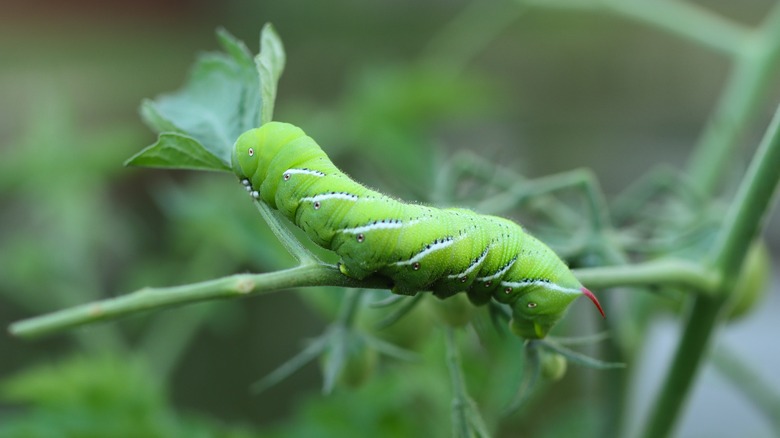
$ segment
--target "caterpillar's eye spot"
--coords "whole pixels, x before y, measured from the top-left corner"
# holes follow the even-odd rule
[[[292,176],[288,173],[284,173],[283,175],[283,179],[284,181],[288,181],[291,177]]]
[[[412,265],[413,270],[415,270],[416,271],[420,269],[420,263],[418,262],[414,262]]]
[[[252,191],[252,187],[250,186],[245,186],[245,189],[249,192],[251,192]]]
[[[313,205],[313,206],[315,210],[320,209],[321,205],[321,204],[319,201],[315,201]]]
[[[248,155],[251,157],[255,156],[254,155],[254,150],[253,148],[249,148],[248,151]]]
[[[491,286],[492,285],[492,281],[486,281],[484,285],[486,288]]]
[[[533,302],[529,302],[528,304],[527,302],[527,307],[530,308],[535,308],[537,307],[537,303]]]
[[[356,238],[358,242],[362,243],[365,239],[365,238],[364,234],[360,233],[361,234],[358,234]]]
[[[513,288],[511,287],[507,287],[505,290],[505,294],[510,294],[513,290]]]
[[[253,198],[258,199],[259,197],[259,192],[257,191],[252,191],[250,194]]]
[[[460,283],[464,283],[466,282],[468,278],[466,277],[462,277],[460,281],[462,282]]]
[[[250,180],[245,178],[241,180],[241,184],[248,187],[249,185],[250,187]]]

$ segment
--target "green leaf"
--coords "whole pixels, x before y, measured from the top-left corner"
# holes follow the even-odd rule
[[[286,58],[283,46],[281,40],[270,23],[265,25],[261,33],[260,42],[260,52],[255,59],[256,68],[259,75],[259,80],[261,92],[262,107],[260,125],[262,125],[273,120],[273,112],[277,91],[277,85],[284,68]]]
[[[236,38],[225,29],[220,27],[217,31],[217,36],[223,48],[229,54],[239,63],[249,67],[254,67],[252,54],[249,50],[244,42]]]
[[[225,171],[231,171],[230,167],[225,164],[222,160],[213,154],[194,138],[178,133],[168,132],[160,135],[157,141],[126,161],[125,165],[166,168]]]
[[[141,106],[140,111],[142,118],[146,124],[158,133],[167,132],[183,132],[175,125],[161,114],[159,112],[152,101],[148,99],[144,99]]]
[[[257,126],[261,107],[260,92],[257,73],[251,60],[251,54],[244,44],[225,31],[218,31],[218,39],[228,53],[209,53],[201,55],[196,62],[184,87],[174,93],[163,95],[151,101],[145,101],[142,106],[141,113],[148,125],[159,133],[171,131],[182,133],[194,138],[213,155],[217,157],[226,165],[230,165],[230,156],[233,144],[240,134]]]
[[[160,141],[128,160],[128,164],[158,167],[216,170],[229,170],[231,165],[231,153],[234,142],[242,133],[272,119],[274,102],[279,78],[284,68],[285,56],[281,41],[271,25],[267,24],[263,29],[260,40],[260,54],[254,58],[245,44],[223,29],[217,29],[217,39],[226,53],[209,53],[201,55],[196,62],[184,87],[178,91],[143,102],[140,111],[144,120],[152,129],[161,134]],[[162,138],[169,133],[178,133],[180,137]]]
[[[214,155],[218,157],[226,164],[230,164],[230,156],[233,144],[240,134],[255,127],[260,110],[259,89],[256,80],[256,73],[249,67],[240,65],[231,57],[221,54],[209,54],[201,56],[196,64],[185,87],[177,93],[163,96],[148,104],[154,111],[157,120],[164,120],[176,127],[178,132],[183,132],[195,139]]]

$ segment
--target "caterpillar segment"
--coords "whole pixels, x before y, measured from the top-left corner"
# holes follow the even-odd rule
[[[438,298],[446,298],[463,291],[475,305],[484,305],[492,299],[511,306],[513,315],[510,329],[519,336],[534,339],[543,338],[564,315],[567,308],[579,296],[586,295],[604,316],[603,311],[596,297],[580,284],[560,258],[547,246],[526,232],[516,223],[500,217],[481,215],[470,210],[454,208],[442,209],[402,202],[360,185],[339,170],[316,143],[299,128],[286,123],[272,122],[240,135],[233,150],[233,169],[251,195],[275,208],[304,231],[317,244],[338,254],[342,273],[357,280],[376,273],[391,280],[395,294],[413,295],[421,291],[432,291]]]

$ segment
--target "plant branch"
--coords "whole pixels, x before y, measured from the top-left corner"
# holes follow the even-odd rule
[[[771,80],[775,79],[780,51],[780,4],[778,4],[764,24],[761,30],[735,59],[736,63],[720,98],[716,110],[712,115],[691,156],[688,166],[691,181],[696,184],[703,194],[710,196],[715,192],[724,172],[731,164],[733,153],[739,144],[740,137],[759,108],[759,106],[766,96],[765,92]]]
[[[750,35],[749,30],[736,23],[689,2],[669,0],[641,1],[611,0],[515,0],[521,4],[526,4],[538,7],[589,10],[603,10],[630,18],[647,24],[709,47],[732,56],[738,55],[743,48]]]
[[[646,438],[663,438],[670,434],[682,409],[690,388],[705,354],[723,306],[736,281],[748,248],[760,229],[769,209],[773,195],[780,179],[780,108],[778,108],[771,124],[750,165],[724,223],[712,263],[721,275],[722,283],[717,287],[715,297],[697,296],[683,331],[683,337],[675,354],[671,368],[652,409],[645,431]]]
[[[758,31],[753,31],[689,2],[665,0],[647,1],[601,0],[515,0],[519,3],[538,7],[595,10],[603,10],[629,17],[718,50],[732,57],[735,61],[734,69],[719,100],[718,104],[696,146],[688,165],[691,180],[704,195],[712,195],[717,188],[725,169],[730,165],[732,156],[741,136],[758,109],[776,69],[780,58],[780,4],[775,5]]]
[[[643,432],[645,438],[663,438],[669,436],[674,426],[691,387],[702,358],[706,352],[722,307],[722,300],[706,297],[700,295],[695,297],[693,307],[682,330],[682,338],[677,349],[669,372],[659,393],[656,398]]]
[[[353,279],[344,275],[333,265],[318,263],[301,265],[290,269],[260,274],[239,274],[193,284],[168,287],[146,288],[118,297],[85,304],[13,323],[8,330],[15,336],[30,338],[70,329],[81,325],[123,317],[149,310],[167,308],[201,301],[243,297],[273,292],[282,289],[312,286],[334,286],[385,289],[391,286],[386,279],[376,276],[361,280]],[[591,268],[574,270],[576,276],[584,283],[593,288],[648,285],[666,285],[671,284],[688,286],[704,292],[711,290],[719,281],[716,275],[691,262],[671,259],[631,265]]]
[[[345,328],[352,328],[362,297],[358,289],[351,288],[347,290],[344,296],[337,316],[336,323],[341,325]]]
[[[738,24],[690,2],[675,0],[635,1],[612,0],[604,2],[605,7],[611,11],[645,23],[732,56],[738,56],[743,49],[750,35],[749,30]]]
[[[452,411],[452,423],[453,427],[452,436],[459,438],[469,438],[473,437],[484,438],[491,437],[474,402],[468,394],[463,374],[459,351],[453,327],[447,326],[445,330],[445,341],[447,360],[447,365],[453,390]]]
[[[273,209],[262,201],[255,200],[254,204],[271,230],[280,242],[291,255],[302,265],[323,264],[316,255],[307,249],[294,235],[291,230],[282,223],[285,219],[278,211]]]
[[[720,277],[713,271],[706,270],[698,264],[683,259],[660,259],[660,260],[628,265],[623,265],[576,269],[572,271],[581,282],[592,289],[622,286],[675,285],[689,287],[706,294],[714,290],[719,283]]]
[[[441,71],[447,71],[457,74],[482,51],[525,12],[525,9],[505,0],[492,2],[473,1],[468,5],[431,38],[421,54],[420,58],[425,65],[431,66]]]
[[[736,194],[734,202],[727,215],[717,243],[714,262],[715,267],[722,273],[725,282],[722,292],[727,294],[731,286],[735,283],[748,250],[755,237],[761,230],[770,210],[772,200],[780,180],[780,107],[778,107],[766,133]]]
[[[303,265],[290,269],[261,274],[239,274],[192,284],[168,287],[144,288],[129,294],[81,305],[20,321],[10,325],[9,332],[16,336],[30,338],[52,333],[103,320],[115,319],[148,310],[167,308],[200,301],[244,297],[268,293],[283,289],[310,286],[332,286],[378,288],[388,288],[387,279],[372,277],[362,280],[356,280],[343,275],[336,266],[321,264]]]

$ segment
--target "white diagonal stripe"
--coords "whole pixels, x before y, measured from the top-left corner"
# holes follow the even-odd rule
[[[566,288],[551,282],[537,279],[538,280],[526,280],[518,282],[512,282],[502,281],[501,284],[502,286],[514,288],[518,288],[530,286],[542,286],[546,288],[565,293],[576,294],[580,294],[583,292],[579,289],[573,288]]]
[[[407,265],[411,265],[423,259],[428,255],[433,252],[446,248],[454,244],[457,239],[450,237],[451,238],[446,238],[442,241],[427,245],[426,248],[408,260],[396,262],[393,264],[400,266]]]
[[[480,266],[487,256],[490,249],[492,245],[488,245],[488,246],[483,252],[480,257],[465,270],[458,274],[448,275],[447,278],[450,279],[461,278],[467,276]]]
[[[316,170],[291,168],[291,169],[286,170],[283,174],[303,174],[317,176],[317,177],[321,177],[325,176],[325,173]]]
[[[358,201],[358,196],[353,194],[345,193],[325,193],[317,195],[314,196],[301,198],[300,202],[316,202],[331,199],[339,199],[351,201]]]
[[[370,231],[386,229],[392,229],[401,228],[405,226],[413,225],[421,221],[415,219],[408,222],[404,222],[400,220],[392,219],[383,220],[375,221],[367,225],[350,228],[346,228],[339,231],[348,234],[358,234],[365,233]]]
[[[480,277],[475,280],[479,281],[491,281],[498,278],[502,277],[513,265],[517,261],[517,257],[514,257],[508,264],[498,271],[490,276]]]

